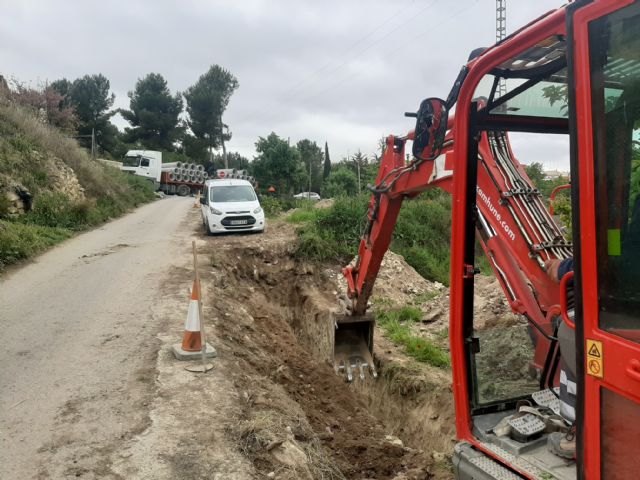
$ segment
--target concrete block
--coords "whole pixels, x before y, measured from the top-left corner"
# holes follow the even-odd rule
[[[186,351],[181,348],[181,344],[174,344],[172,347],[173,355],[179,360],[197,360],[202,358],[202,354],[201,351],[192,352],[190,351]],[[214,347],[207,342],[205,356],[208,358],[212,358],[217,356],[217,353]]]

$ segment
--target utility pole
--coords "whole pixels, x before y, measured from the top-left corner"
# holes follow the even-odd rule
[[[91,156],[94,161],[96,157],[95,152],[95,128],[92,128],[91,141]]]
[[[308,199],[310,199],[311,186],[312,172],[312,165],[311,158],[309,158],[309,179],[308,186],[309,184],[308,193]]]
[[[224,135],[224,125],[222,122],[222,115],[221,113],[219,118],[220,126],[220,137],[223,153],[223,157],[225,169],[228,169],[228,160],[225,142]],[[228,132],[228,126],[227,128],[227,134]]]
[[[506,36],[506,0],[496,0],[496,43],[502,42]],[[500,97],[506,93],[506,84],[504,78],[499,81],[498,87],[496,93],[496,97]]]

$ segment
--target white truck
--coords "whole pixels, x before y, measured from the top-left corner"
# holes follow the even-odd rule
[[[191,163],[175,162],[162,164],[162,152],[149,150],[129,150],[125,155],[122,161],[121,170],[147,179],[153,183],[156,190],[160,190],[167,194],[176,194],[180,196],[190,195],[202,190],[204,183],[208,176],[203,166]]]

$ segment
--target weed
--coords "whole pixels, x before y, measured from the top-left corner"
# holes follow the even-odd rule
[[[435,337],[440,340],[447,340],[449,337],[449,331],[448,327],[446,327],[442,329],[435,332]]]
[[[70,230],[60,228],[21,224],[16,222],[0,221],[0,271],[8,265],[30,257],[70,237],[72,233]]]
[[[299,209],[294,211],[285,218],[286,221],[292,223],[307,223],[313,220],[317,217],[317,211],[315,210]]]
[[[378,323],[385,333],[387,337],[395,343],[404,347],[407,354],[420,362],[429,364],[440,368],[449,366],[450,363],[448,355],[435,345],[426,339],[413,334],[408,324],[421,321],[422,314],[420,310],[414,307],[405,306],[401,308],[378,312],[377,317]]]
[[[437,291],[427,291],[425,292],[420,294],[414,297],[413,302],[414,305],[421,305],[427,303],[428,303],[432,300],[433,300],[439,296],[439,292]]]
[[[0,219],[8,217],[11,206],[11,201],[8,199],[6,195],[5,195],[0,192]]]
[[[265,213],[268,218],[276,217],[286,211],[296,208],[300,205],[300,201],[290,197],[289,197],[260,196],[260,203]]]

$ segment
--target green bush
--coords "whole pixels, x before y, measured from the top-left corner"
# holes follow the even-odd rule
[[[365,220],[366,207],[368,200],[364,195],[357,197],[340,197],[335,199],[331,207],[324,209],[316,209],[313,215],[310,215],[309,221],[299,228],[299,242],[296,254],[300,257],[321,261],[338,261],[342,263],[349,262],[357,252],[361,231]]]
[[[394,232],[391,250],[403,256],[410,265],[426,279],[439,281],[447,286],[449,277],[450,234],[451,224],[450,217],[451,203],[448,194],[442,191],[430,190],[413,200],[406,200],[403,205]],[[302,257],[325,261],[349,262],[356,253],[366,221],[366,215],[369,199],[368,194],[355,197],[337,197],[332,207],[325,209],[317,209],[314,214],[299,213],[292,220],[303,225],[299,230],[300,240],[297,253]]]

